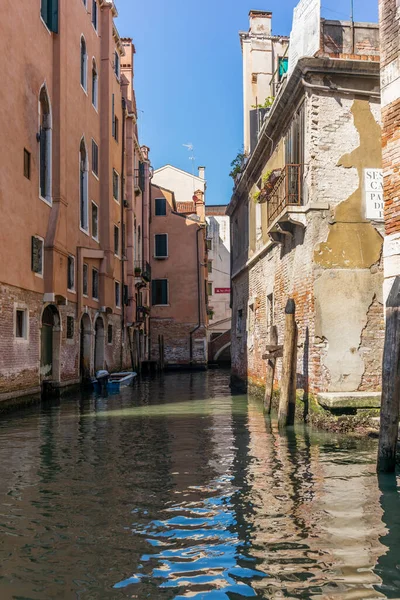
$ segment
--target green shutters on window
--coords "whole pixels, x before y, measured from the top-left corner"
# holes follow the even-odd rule
[[[41,14],[42,18],[49,30],[55,33],[58,33],[58,0],[41,0]]]
[[[158,258],[167,258],[168,254],[168,241],[167,234],[156,234],[155,237],[155,257]]]
[[[155,201],[155,215],[158,216],[166,216],[166,199],[164,198],[156,198]]]
[[[152,280],[152,305],[168,305],[168,281],[169,280],[165,279]]]

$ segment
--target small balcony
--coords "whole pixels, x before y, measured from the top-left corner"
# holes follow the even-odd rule
[[[136,321],[139,322],[143,323],[146,319],[146,317],[150,315],[150,308],[147,306],[138,306],[136,312]]]
[[[134,265],[134,269],[135,281],[136,286],[143,287],[151,281],[151,268],[150,264],[146,261],[135,261]]]
[[[270,191],[266,190],[267,212],[269,227],[273,225],[286,210],[291,207],[300,207],[302,204],[302,183],[301,179],[302,173],[302,169],[300,164],[288,164],[282,169],[278,178]]]

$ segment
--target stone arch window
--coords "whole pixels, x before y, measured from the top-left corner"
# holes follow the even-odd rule
[[[51,158],[52,152],[52,133],[51,112],[50,103],[46,87],[44,84],[40,90],[39,99],[39,186],[40,197],[51,205],[52,199],[52,162]]]
[[[81,85],[84,90],[87,91],[87,49],[86,42],[83,36],[81,37],[80,52],[80,71]]]
[[[80,144],[79,157],[79,183],[80,205],[80,227],[86,232],[88,232],[88,154],[84,138],[83,137]]]
[[[97,110],[98,104],[98,74],[96,62],[94,58],[93,57],[92,64],[92,104]]]

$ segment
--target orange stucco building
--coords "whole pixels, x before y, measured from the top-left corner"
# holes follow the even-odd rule
[[[114,21],[117,9],[111,0],[33,0],[19,10],[12,0],[5,0],[6,19],[2,23],[0,77],[8,84],[0,88],[0,129],[6,142],[1,145],[0,198],[3,220],[0,236],[0,399],[39,392],[46,380],[56,388],[79,382],[101,368],[116,370],[147,358],[148,317],[138,308],[149,301],[149,185],[150,167],[147,147],[140,148],[137,137],[135,96],[132,88],[134,47],[130,39],[120,39]]]
[[[206,231],[204,195],[201,190],[196,191],[193,199],[186,202],[177,202],[173,191],[151,184],[151,205],[150,238],[152,282],[150,330],[151,348],[151,359],[160,361],[160,352],[163,356],[162,363],[168,368],[187,366],[202,367],[207,366],[207,267]]]

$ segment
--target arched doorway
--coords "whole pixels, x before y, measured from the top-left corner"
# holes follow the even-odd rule
[[[60,353],[61,331],[61,323],[59,314],[57,308],[53,305],[48,305],[43,312],[41,322],[41,343],[40,368],[41,380],[45,380],[60,381]]]
[[[105,336],[104,323],[102,317],[97,317],[95,324],[95,337],[94,360],[94,364],[95,372],[104,368],[104,352]]]
[[[84,314],[81,319],[80,332],[80,376],[82,381],[90,378],[91,370],[91,341],[92,331],[90,317],[86,314]]]

